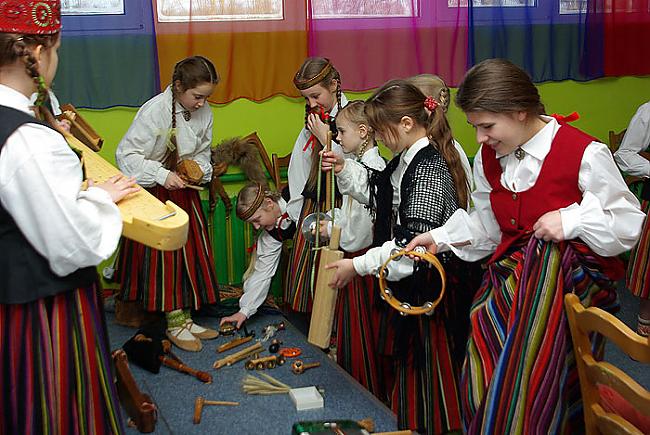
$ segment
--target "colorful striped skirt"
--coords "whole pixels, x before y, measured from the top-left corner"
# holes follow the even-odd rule
[[[635,296],[645,299],[650,299],[650,218],[646,218],[638,244],[634,247],[630,253],[630,257],[628,265],[626,285]],[[643,200],[641,206],[643,211],[647,214],[650,212],[650,201]]]
[[[0,305],[0,411],[0,434],[78,434],[82,433],[107,434],[123,433],[119,404],[113,379],[110,351],[102,302],[98,288],[90,286],[24,304]]]
[[[617,259],[607,259],[597,256],[582,242],[572,241],[556,244],[531,238],[527,244],[507,257],[489,265],[482,287],[475,296],[470,315],[471,330],[463,372],[461,389],[465,426],[469,434],[493,433],[498,434],[562,433],[571,434],[585,432],[577,370],[563,300],[565,293],[571,292],[577,295],[585,306],[596,306],[613,312],[617,307],[615,284],[601,270],[614,270]],[[596,349],[602,353],[602,339]]]
[[[147,190],[163,202],[170,200],[187,212],[189,216],[188,240],[183,248],[173,251],[162,251],[153,249],[132,240],[123,238],[118,254],[117,265],[117,278],[121,284],[123,301],[142,301],[145,310],[169,312],[177,309],[188,308],[199,309],[202,304],[215,304],[219,298],[214,259],[206,217],[202,208],[199,193],[190,189],[168,190],[160,185]]]
[[[293,240],[293,245],[288,262],[284,293],[284,301],[292,310],[300,312],[311,312],[313,300],[313,288],[316,282],[318,267],[318,253],[312,249],[314,245],[306,240],[301,231],[303,221],[305,217],[316,211],[316,202],[308,198],[305,198],[295,234]]]
[[[337,353],[337,362],[361,384],[372,393],[383,401],[387,401],[380,357],[376,346],[381,314],[375,305],[379,295],[375,284],[377,279],[372,276],[356,276],[345,288],[338,290],[338,295],[335,318]],[[346,252],[345,257],[350,259],[363,254],[365,250],[350,254]]]

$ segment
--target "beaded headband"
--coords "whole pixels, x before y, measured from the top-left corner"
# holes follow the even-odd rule
[[[249,219],[257,210],[261,205],[265,197],[265,190],[261,183],[257,183],[257,190],[255,198],[249,207],[245,210],[237,213],[239,218],[245,221]]]
[[[31,1],[5,0],[0,2],[0,33],[11,33],[37,35],[45,35],[54,34],[60,31],[61,27],[61,7],[60,0],[45,0]]]
[[[299,77],[300,71],[297,72],[293,80],[294,84],[298,90],[304,90],[309,88],[319,83],[329,74],[332,69],[332,65],[328,58],[327,63],[320,72],[313,77],[306,79],[302,79]]]

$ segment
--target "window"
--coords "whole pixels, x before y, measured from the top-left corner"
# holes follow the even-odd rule
[[[536,4],[536,0],[472,0],[472,7],[535,7],[537,3]],[[448,0],[448,7],[458,7],[456,6],[467,7],[468,5],[468,0]]]
[[[124,8],[124,0],[62,0],[61,5],[62,15],[121,15],[125,13]]]
[[[159,22],[178,22],[197,21],[224,21],[247,20],[283,20],[283,0],[222,0],[218,2],[211,0],[157,0],[157,13]]]
[[[363,1],[353,0],[314,0],[312,3],[312,16],[315,18],[325,19],[348,18],[396,17],[413,17],[418,16],[418,0],[367,0]]]

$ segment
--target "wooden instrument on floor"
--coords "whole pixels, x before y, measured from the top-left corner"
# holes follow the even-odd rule
[[[308,338],[309,342],[321,348],[329,348],[334,318],[338,290],[328,286],[336,269],[325,269],[325,266],[343,258],[343,252],[339,250],[341,228],[333,224],[330,239],[329,246],[321,248],[318,271],[314,293],[314,297]],[[332,198],[332,194],[334,187],[334,174],[333,170],[327,175],[326,186],[325,211],[331,210],[334,205]],[[330,130],[325,147],[328,152],[331,148],[332,134]],[[318,225],[316,230],[320,231]]]
[[[140,390],[129,368],[127,355],[121,348],[111,353],[115,368],[115,382],[120,402],[126,411],[131,423],[142,433],[149,433],[154,431],[157,418],[157,408],[151,397]]]
[[[165,251],[181,249],[187,242],[189,218],[186,212],[171,201],[163,203],[145,189],[141,190],[124,198],[117,204],[121,213],[123,225],[122,235],[133,240],[155,249]],[[115,175],[122,174],[119,170],[71,134],[66,134],[66,139],[73,148],[81,151],[87,177],[97,183],[103,182]]]
[[[197,370],[190,367],[186,365],[181,361],[177,359],[171,357],[160,355],[159,359],[163,365],[178,371],[195,377],[202,382],[207,383],[212,383],[212,377],[209,373],[202,371]]]

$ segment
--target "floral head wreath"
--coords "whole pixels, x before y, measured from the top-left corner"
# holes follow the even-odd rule
[[[304,90],[322,82],[322,81],[331,71],[333,67],[329,59],[325,59],[327,62],[321,70],[314,76],[310,78],[300,78],[300,71],[298,71],[294,77],[293,82],[298,90]]]
[[[439,103],[431,96],[427,96],[424,101],[424,107],[431,112],[432,112],[438,107]]]
[[[253,201],[247,209],[241,212],[237,213],[239,218],[245,221],[249,219],[257,210],[261,205],[266,195],[265,189],[263,185],[259,183],[255,183],[257,184],[257,190],[256,195]]]
[[[61,5],[60,0],[43,0],[31,1],[5,0],[0,3],[0,32],[5,33],[11,33],[35,35],[45,35],[54,34],[60,31],[61,27]]]

